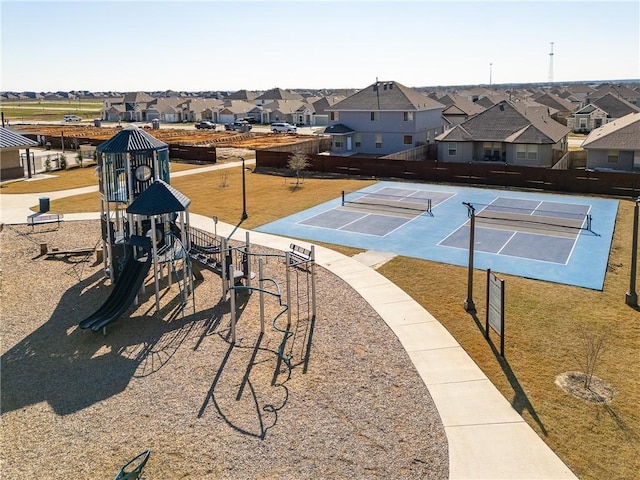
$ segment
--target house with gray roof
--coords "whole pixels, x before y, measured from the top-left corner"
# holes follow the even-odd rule
[[[550,116],[566,126],[567,123],[567,117],[571,115],[578,107],[572,102],[553,93],[543,93],[538,95],[533,96],[531,100],[541,105],[544,105],[554,110],[556,112]]]
[[[574,132],[587,133],[612,121],[623,117],[631,113],[640,111],[640,108],[621,98],[608,93],[603,96],[592,101],[567,118],[567,126],[571,128]]]
[[[582,144],[582,148],[587,152],[587,169],[601,170],[640,171],[640,112],[635,112],[606,124],[590,132]]]
[[[330,113],[329,125],[324,132],[332,137],[331,153],[342,155],[360,154],[381,156],[406,150],[428,143],[444,130],[446,123],[442,115],[444,105],[415,90],[394,81],[378,81],[326,109]]]
[[[532,108],[520,103],[502,101],[436,137],[438,156],[438,161],[453,162],[475,162],[492,161],[524,166],[551,167],[567,151],[567,135],[570,130],[550,117],[542,107]]]
[[[443,113],[444,118],[452,125],[457,125],[467,120],[472,116],[477,114],[485,110],[485,108],[477,103],[472,102],[463,96],[455,94],[446,94],[435,98],[437,101],[445,106]]]
[[[6,127],[0,127],[0,181],[22,178],[24,177],[24,168],[21,162],[20,153],[20,149],[32,147],[38,145],[38,143]]]

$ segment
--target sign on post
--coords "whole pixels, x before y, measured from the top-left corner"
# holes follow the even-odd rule
[[[487,294],[486,317],[485,336],[489,340],[489,326],[500,336],[500,355],[504,358],[504,326],[505,322],[504,307],[504,281],[494,274],[488,268],[487,273]]]

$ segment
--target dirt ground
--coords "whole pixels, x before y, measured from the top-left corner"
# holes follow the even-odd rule
[[[251,132],[241,133],[229,131],[196,130],[172,128],[154,130],[145,128],[154,137],[166,143],[179,144],[190,146],[206,146],[210,145],[252,149],[294,144],[300,142],[304,137],[296,134],[292,135],[286,135],[269,133]],[[81,125],[43,126],[37,125],[11,127],[17,131],[23,133],[39,134],[49,137],[58,137],[62,134],[67,138],[86,138],[98,140],[107,140],[120,131],[115,128],[97,127]]]
[[[203,270],[204,280],[196,283],[195,293],[181,310],[179,284],[161,281],[160,311],[156,313],[153,276],[149,276],[139,304],[108,328],[107,335],[78,328],[79,322],[102,305],[112,289],[94,255],[61,255],[50,259],[40,254],[40,243],[66,250],[95,246],[100,238],[100,222],[66,222],[56,228],[5,225],[0,233],[1,367],[1,404],[0,467],[3,479],[113,478],[122,464],[148,448],[152,453],[143,475],[149,479],[236,479],[391,478],[440,479],[448,477],[448,447],[441,421],[427,389],[395,335],[363,299],[337,277],[322,268],[317,269],[317,318],[310,316],[309,275],[295,268],[290,273],[291,336],[283,353],[293,355],[290,370],[277,354],[284,335],[272,326],[286,327],[286,317],[276,295],[265,294],[265,332],[260,332],[260,293],[238,292],[237,342],[231,344],[230,299],[222,299],[220,278],[213,272]],[[264,274],[286,291],[286,267],[279,257],[264,256]],[[254,245],[252,253],[278,254]],[[276,292],[273,281],[265,281],[265,290]]]

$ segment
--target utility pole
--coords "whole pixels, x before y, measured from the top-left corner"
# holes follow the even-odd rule
[[[490,79],[489,84],[491,87],[492,83],[492,63],[490,63]]]

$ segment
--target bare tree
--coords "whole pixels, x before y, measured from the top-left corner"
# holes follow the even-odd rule
[[[299,151],[292,154],[289,158],[287,164],[287,168],[295,172],[296,176],[296,186],[300,185],[300,172],[310,166],[310,157]]]
[[[580,335],[579,341],[580,351],[579,355],[576,355],[576,359],[579,363],[585,376],[584,381],[584,388],[589,390],[592,379],[596,367],[606,346],[606,334],[597,334],[583,330]]]

